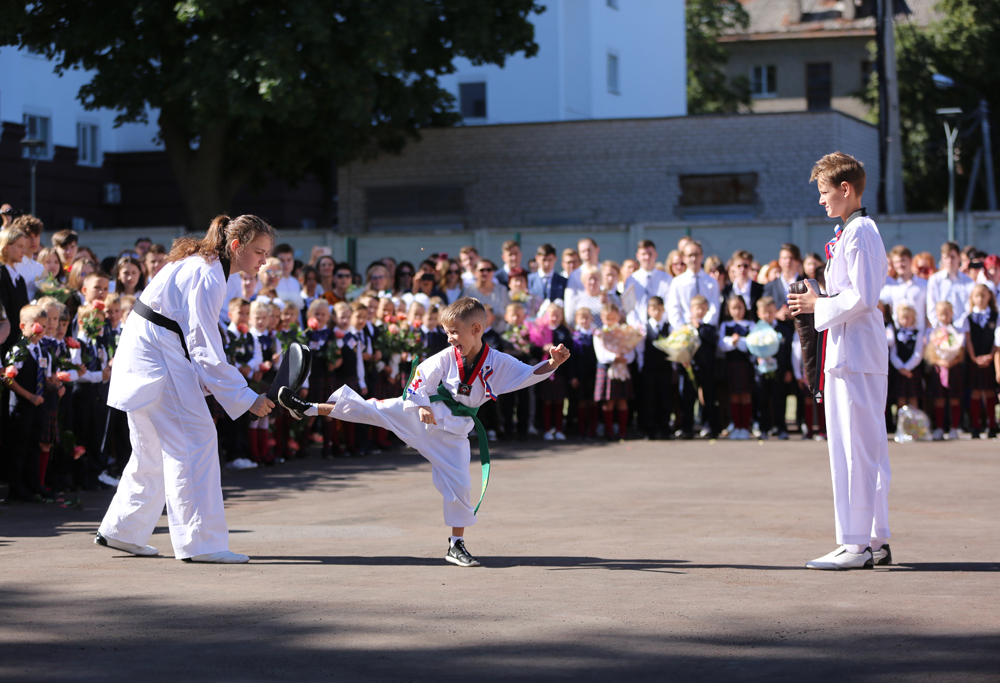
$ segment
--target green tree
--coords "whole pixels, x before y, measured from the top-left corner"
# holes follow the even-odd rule
[[[54,60],[56,72],[83,67],[96,73],[78,94],[85,107],[119,110],[118,123],[146,121],[151,110],[157,110],[160,134],[193,228],[204,228],[215,214],[227,209],[237,190],[247,183],[260,184],[266,174],[294,182],[314,170],[387,151],[398,151],[424,127],[455,124],[453,98],[438,86],[438,76],[452,72],[455,57],[502,66],[508,56],[521,52],[530,57],[538,51],[529,15],[543,11],[533,0],[298,0],[291,2],[251,0],[65,0],[23,4],[6,12],[0,27],[0,44],[30,47]]]
[[[936,108],[961,106],[967,115],[960,126],[967,133],[957,139],[957,162],[956,203],[961,206],[973,160],[982,143],[981,130],[970,131],[973,113],[979,102],[979,94],[985,97],[992,113],[991,120],[994,165],[1000,170],[997,132],[1000,122],[1000,70],[996,69],[994,61],[1000,53],[1000,4],[993,0],[944,0],[937,6],[943,18],[923,28],[906,22],[897,23],[895,30],[900,106],[900,122],[903,139],[903,161],[906,204],[909,211],[943,211],[947,204],[948,185],[947,164],[947,147],[942,120],[935,114]],[[935,87],[932,78],[935,73],[943,74],[972,89],[955,88],[942,91]],[[877,78],[872,78],[864,98],[873,108],[871,118],[875,124],[878,120]],[[985,193],[980,185],[974,197],[974,208],[986,208]]]
[[[689,114],[720,113],[735,113],[749,110],[751,103],[749,83],[745,75],[729,80],[724,70],[728,60],[728,51],[723,43],[718,42],[718,38],[726,34],[744,31],[748,28],[750,21],[749,15],[739,0],[686,0],[687,97]]]

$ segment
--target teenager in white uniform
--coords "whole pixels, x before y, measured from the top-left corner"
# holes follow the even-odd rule
[[[138,299],[124,327],[110,380],[108,404],[127,413],[133,451],[94,543],[140,555],[156,555],[158,550],[146,545],[166,503],[171,540],[177,560],[223,563],[245,563],[248,556],[230,552],[222,498],[216,430],[204,397],[207,389],[234,420],[248,411],[257,416],[267,415],[275,404],[250,389],[240,371],[227,363],[218,326],[219,314],[226,302],[228,270],[255,274],[271,250],[274,231],[266,222],[254,216],[216,217],[204,239],[182,238],[175,241],[167,262]]]
[[[453,529],[446,561],[462,566],[479,566],[479,562],[465,550],[463,529],[476,523],[475,505],[470,494],[470,446],[468,436],[474,425],[471,418],[457,415],[443,402],[431,402],[441,384],[461,406],[478,407],[504,393],[514,392],[547,379],[571,354],[563,345],[553,347],[550,359],[531,367],[484,344],[481,338],[488,318],[482,304],[469,297],[462,297],[440,313],[440,322],[447,334],[450,347],[427,359],[418,366],[402,398],[383,400],[363,398],[345,385],[331,396],[328,404],[306,404],[284,389],[279,396],[281,404],[301,415],[329,415],[341,420],[378,426],[391,431],[431,462],[433,483],[443,497],[444,522]]]
[[[887,438],[884,416],[888,378],[888,354],[882,314],[877,307],[889,266],[879,230],[861,205],[865,182],[864,166],[852,157],[837,151],[817,161],[810,179],[818,181],[820,201],[830,217],[840,217],[844,224],[827,246],[828,263],[825,281],[830,297],[819,298],[811,287],[808,293],[789,296],[789,307],[794,316],[814,312],[816,330],[826,332],[824,399],[835,507],[836,550],[806,564],[806,568],[831,570],[864,568],[891,563],[887,500],[890,478]]]

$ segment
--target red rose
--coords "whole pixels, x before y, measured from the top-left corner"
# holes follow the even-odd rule
[[[8,379],[14,379],[18,374],[18,370],[12,365],[6,367],[4,371],[4,376]]]
[[[46,329],[39,323],[35,322],[32,326],[32,336],[39,336],[43,334]]]
[[[95,310],[101,311],[105,311],[105,302],[102,300],[96,300],[91,304]]]
[[[334,329],[334,336],[338,339],[340,339],[344,338],[345,334],[342,330],[338,329]]]
[[[247,325],[245,324],[240,324],[238,325],[237,326],[237,330],[239,334],[244,335],[248,333],[249,329]]]
[[[78,340],[72,337],[66,337],[65,342],[68,348],[75,349],[80,348],[80,344]]]
[[[86,452],[86,448],[82,446],[76,446],[74,449],[73,457],[75,461],[76,460],[83,456]]]
[[[56,378],[62,382],[68,382],[72,381],[71,377],[68,372],[62,371],[56,373]]]
[[[318,320],[314,317],[310,317],[307,322],[308,327],[312,330],[317,331],[320,329],[320,324]]]
[[[388,332],[393,335],[397,334],[401,331],[400,330],[399,326],[394,323],[388,326]]]
[[[404,321],[407,319],[407,315],[404,313],[400,313],[396,316],[398,321]]]
[[[270,370],[272,366],[270,362],[269,361],[265,361],[260,364],[259,369],[262,373],[265,373]]]

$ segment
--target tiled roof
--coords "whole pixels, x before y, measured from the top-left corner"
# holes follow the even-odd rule
[[[834,32],[874,32],[876,24],[874,15],[851,19],[843,17],[845,3],[853,0],[741,0],[751,19],[748,31],[731,31],[733,36],[769,34],[788,34]],[[934,8],[940,0],[894,0],[897,21],[926,25],[941,15]],[[856,3],[856,14],[862,14],[866,8],[875,6],[875,0],[862,0]]]

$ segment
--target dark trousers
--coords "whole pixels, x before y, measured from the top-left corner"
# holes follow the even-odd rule
[[[511,393],[503,394],[500,398],[500,407],[503,418],[505,435],[509,438],[514,435],[514,417],[516,409],[517,423],[517,435],[522,438],[527,436],[530,417],[530,394],[531,386]]]
[[[18,397],[9,417],[10,432],[12,439],[4,441],[9,454],[8,467],[10,485],[12,493],[39,492],[39,446],[42,429],[42,409]]]
[[[759,407],[759,425],[762,435],[776,427],[780,433],[788,430],[785,418],[785,400],[784,383],[775,377],[769,378],[758,374],[756,380],[756,401]]]
[[[103,448],[108,418],[108,408],[106,404],[107,385],[102,383],[75,383],[73,390],[74,416],[73,425],[78,444],[86,449],[86,453],[75,462],[74,475],[78,484],[95,477],[106,469],[107,463]]]
[[[697,389],[701,387],[704,400],[702,423],[704,427],[708,427],[713,434],[717,434],[720,429],[718,422],[718,412],[715,404],[714,365],[707,367],[693,367],[696,385],[691,380],[686,370],[681,366],[679,371],[681,404],[679,412],[680,416],[680,429],[684,432],[692,432],[694,425],[694,413],[695,405],[698,401],[698,394]]]
[[[673,412],[672,369],[669,363],[652,364],[647,361],[641,375],[643,380],[641,393],[636,392],[636,396],[641,396],[639,416],[642,430],[647,437],[666,434],[670,431],[671,412]]]

